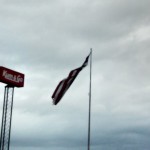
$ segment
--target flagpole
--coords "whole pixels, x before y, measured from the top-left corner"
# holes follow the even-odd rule
[[[91,85],[92,71],[92,47],[90,50],[90,79],[89,92],[89,108],[88,121],[88,150],[90,150],[90,134],[91,130],[90,132],[91,128]]]

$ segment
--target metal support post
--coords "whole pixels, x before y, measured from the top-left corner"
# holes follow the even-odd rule
[[[8,85],[6,86],[5,87],[4,95],[3,110],[2,118],[1,131],[0,147],[0,150],[9,150],[10,141],[11,125],[12,115],[13,103],[14,87],[12,87]]]

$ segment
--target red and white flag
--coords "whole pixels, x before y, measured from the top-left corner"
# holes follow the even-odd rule
[[[59,82],[59,83],[56,88],[52,96],[54,106],[55,105],[61,100],[61,99],[69,88],[79,73],[82,69],[88,65],[88,60],[91,53],[86,57],[86,58],[84,62],[81,67],[77,68],[73,70],[69,73],[68,77]]]

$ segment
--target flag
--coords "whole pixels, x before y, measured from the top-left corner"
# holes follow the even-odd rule
[[[69,88],[79,73],[82,69],[88,65],[88,60],[91,53],[86,57],[86,58],[84,62],[81,67],[77,68],[73,70],[69,73],[68,77],[59,82],[59,83],[56,88],[52,96],[53,102],[54,105],[58,105],[57,104],[61,99]]]

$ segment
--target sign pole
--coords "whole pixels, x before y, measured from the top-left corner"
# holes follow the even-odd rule
[[[8,86],[9,85],[5,86],[4,96],[3,109],[2,119],[1,132],[0,148],[0,150],[9,150],[10,141],[11,125],[12,115],[13,103],[14,87]]]
[[[13,105],[14,87],[23,87],[24,85],[24,74],[15,71],[4,67],[0,66],[0,82],[7,84],[7,86],[5,86],[4,96],[3,109],[2,120],[1,129],[0,146],[0,150],[9,150],[10,144],[11,127],[12,115]]]

